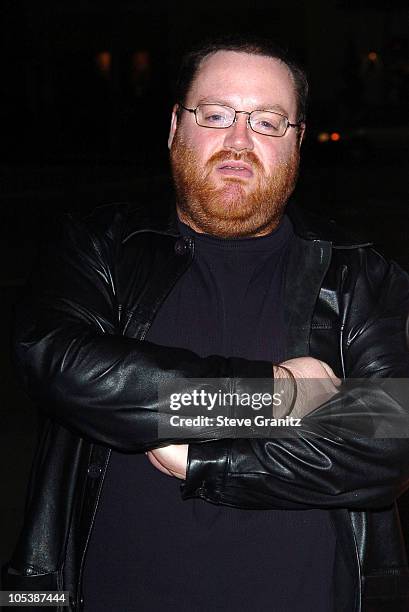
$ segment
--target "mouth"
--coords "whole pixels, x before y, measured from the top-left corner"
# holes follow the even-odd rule
[[[250,165],[243,162],[237,161],[224,161],[216,167],[216,171],[222,175],[239,177],[242,178],[251,178],[253,175],[253,171]]]

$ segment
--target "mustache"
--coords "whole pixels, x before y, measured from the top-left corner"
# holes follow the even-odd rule
[[[235,152],[224,150],[222,150],[212,155],[206,163],[206,167],[210,169],[214,166],[226,161],[232,160],[235,161],[242,161],[246,163],[255,167],[256,169],[261,170],[262,166],[260,161],[256,155],[252,151]]]

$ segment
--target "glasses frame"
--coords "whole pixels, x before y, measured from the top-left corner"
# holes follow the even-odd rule
[[[289,127],[293,128],[300,127],[304,123],[303,119],[296,123],[291,123],[288,118],[284,115],[275,111],[264,111],[264,109],[256,109],[250,112],[237,110],[232,107],[225,105],[214,103],[206,103],[200,104],[195,108],[189,108],[185,106],[180,102],[178,102],[178,106],[195,115],[196,124],[200,127],[211,129],[227,129],[237,122],[237,114],[244,114],[248,115],[247,124],[251,129],[253,131],[258,134],[269,137],[279,138],[285,136]],[[232,122],[229,126],[220,127],[212,126],[204,126],[199,123],[197,117],[197,109],[201,106],[205,106],[208,105],[215,105],[230,109],[234,112],[234,118]],[[272,113],[278,115],[286,120],[286,127],[282,135],[266,134],[258,131],[251,126],[250,119],[252,114],[260,111]]]

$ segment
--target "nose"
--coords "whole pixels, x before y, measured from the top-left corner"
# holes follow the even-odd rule
[[[225,148],[237,151],[249,150],[253,150],[254,146],[252,135],[252,131],[248,123],[248,115],[243,113],[244,114],[236,114],[236,120],[234,124],[226,129],[226,135],[224,141],[224,146]]]

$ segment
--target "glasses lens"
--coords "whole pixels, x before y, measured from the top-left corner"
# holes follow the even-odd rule
[[[285,133],[287,126],[287,119],[281,115],[270,111],[253,111],[250,116],[250,124],[253,130],[259,133],[266,135],[279,137]]]
[[[200,126],[212,128],[226,128],[231,126],[234,122],[235,112],[232,108],[214,104],[205,104],[197,106],[196,115],[197,122]]]

